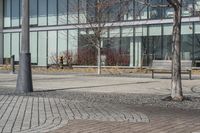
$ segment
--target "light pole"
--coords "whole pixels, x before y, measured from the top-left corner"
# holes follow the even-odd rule
[[[29,0],[22,0],[22,28],[21,32],[22,36],[21,41],[21,50],[20,54],[19,69],[18,77],[17,78],[16,93],[23,93],[32,92],[33,90],[32,80],[31,63],[31,55],[29,51],[30,51],[29,40]]]

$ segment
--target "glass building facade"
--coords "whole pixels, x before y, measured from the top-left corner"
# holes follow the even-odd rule
[[[169,8],[159,8],[147,7],[134,0],[123,1],[121,0],[113,0],[116,2],[113,5],[105,8],[104,12],[107,12],[103,16],[106,23],[101,34],[102,55],[104,56],[106,66],[129,66],[134,67],[147,66],[151,65],[152,59],[163,60],[171,58],[172,28],[173,9]],[[90,26],[91,21],[96,21],[97,12],[95,8],[97,3],[96,0],[30,0],[30,50],[32,63],[39,66],[46,66],[58,63],[59,57],[64,56],[70,57],[73,64],[76,65],[96,65],[97,51],[91,44],[91,42],[88,37],[92,38],[95,34]],[[5,63],[7,59],[11,57],[11,55],[15,55],[15,60],[19,61],[21,31],[21,0],[0,0],[0,63]],[[200,22],[199,18],[200,12],[200,0],[183,0],[182,17],[182,43],[181,56],[182,60],[193,60],[195,66],[200,65],[196,62],[200,61]],[[149,2],[159,4],[157,3],[166,4],[166,0],[149,0]]]

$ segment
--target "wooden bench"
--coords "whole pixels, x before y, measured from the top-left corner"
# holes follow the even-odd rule
[[[151,66],[150,70],[152,73],[152,78],[154,78],[154,73],[172,73],[172,61],[170,60],[153,60],[152,64],[152,68]],[[191,80],[192,63],[192,61],[190,60],[182,60],[181,63],[181,73],[184,74],[189,74],[189,79]]]

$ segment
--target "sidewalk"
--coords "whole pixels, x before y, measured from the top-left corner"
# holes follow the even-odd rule
[[[60,90],[64,91],[87,92],[110,93],[133,94],[148,94],[163,95],[170,94],[170,90],[171,84],[170,75],[163,75],[156,74],[155,79],[151,79],[151,74],[140,74],[118,75],[106,75],[98,76],[95,74],[74,74],[52,75],[46,74],[41,75],[37,74],[33,74],[33,81],[34,91]],[[193,80],[188,80],[187,77],[189,75],[184,75],[182,81],[183,87],[183,91],[185,95],[200,96],[200,75],[193,75]],[[16,84],[16,74],[0,73],[0,88],[15,88]]]
[[[157,78],[154,79],[148,78],[152,76],[149,74],[133,75],[120,75],[116,76],[110,75],[106,75],[98,76],[94,74],[89,74],[78,73],[74,74],[66,74],[62,75],[58,74],[52,75],[44,75],[33,74],[33,80],[34,92],[30,95],[49,95],[67,98],[67,99],[96,101],[100,101],[120,103],[131,104],[158,104],[162,106],[163,105],[158,103],[163,101],[160,100],[165,97],[170,95],[171,80],[169,79],[169,75],[156,75]],[[200,84],[199,82],[200,76],[193,76],[193,80],[188,80],[187,77],[189,75],[184,75],[182,81],[183,87],[183,91],[184,95],[189,97],[193,97],[192,101],[198,103],[200,98],[195,98],[200,96]],[[6,92],[8,90],[14,90],[16,83],[16,74],[0,74],[0,91]],[[193,107],[190,105],[190,101],[186,101],[181,103],[176,103],[184,108],[200,108],[197,103],[197,107],[193,104]],[[170,106],[171,102],[166,102],[166,106]],[[186,104],[187,106],[183,105]],[[140,78],[137,77],[140,76]]]
[[[106,132],[121,133],[137,132],[145,133],[147,132],[158,133],[162,132],[187,133],[200,131],[200,115],[199,111],[200,107],[200,89],[199,76],[193,76],[193,80],[187,80],[187,76],[184,76],[183,85],[184,94],[190,99],[183,102],[177,102],[163,101],[162,98],[170,94],[170,82],[169,75],[157,75],[158,79],[150,79],[151,74],[136,75],[132,74],[128,75],[117,75],[119,76],[107,75],[97,76],[93,74],[80,74],[82,73],[60,75],[56,74],[52,75],[48,74],[44,75],[33,74],[33,79],[34,91],[35,92],[23,95],[15,95],[14,93],[16,82],[16,75],[1,73],[0,76],[0,132],[18,132],[27,133],[50,132],[50,131],[59,133],[63,132],[76,133],[81,132],[85,133],[90,132],[108,133]]]

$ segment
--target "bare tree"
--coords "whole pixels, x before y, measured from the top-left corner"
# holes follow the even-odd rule
[[[115,24],[111,22],[113,21],[108,20],[108,18],[113,18],[109,14],[112,10],[113,8],[114,12],[115,20],[119,22],[122,18],[126,12],[127,7],[126,7],[129,0],[125,0],[123,1],[124,5],[122,3],[122,8],[118,7],[114,7],[121,1],[115,0],[97,0],[96,4],[95,2],[91,0],[91,2],[87,3],[87,9],[83,15],[87,23],[84,27],[83,25],[82,28],[87,28],[92,30],[93,32],[93,36],[88,36],[87,38],[96,49],[97,49],[98,53],[97,63],[98,65],[98,74],[101,74],[101,60],[102,40],[101,35],[105,32],[105,28],[108,26],[112,26]],[[182,101],[183,99],[182,87],[181,78],[181,58],[180,54],[181,50],[181,18],[182,4],[183,4],[182,0],[167,0],[167,4],[157,3],[151,3],[151,1],[143,0],[136,0],[134,1],[140,3],[145,6],[141,8],[141,10],[136,13],[139,16],[144,7],[163,8],[172,8],[174,12],[173,22],[172,41],[172,71],[171,92],[171,97],[173,100],[177,100]],[[78,10],[82,10],[79,6]]]
[[[172,40],[172,69],[171,86],[171,96],[172,100],[178,101],[182,101],[183,99],[182,85],[181,76],[181,39],[181,27],[182,9],[182,0],[167,0],[168,4],[166,5],[159,4],[155,4],[149,3],[149,2],[145,0],[146,1],[141,1],[143,4],[148,6],[157,8],[164,7],[169,7],[173,8],[174,12],[173,23]]]
[[[88,40],[83,42],[88,42],[84,47],[87,47],[86,45],[90,45],[88,47],[91,47],[95,48],[97,52],[97,69],[99,76],[101,73],[101,67],[102,63],[101,59],[101,55],[103,47],[102,37],[107,31],[107,27],[109,27],[113,26],[116,21],[119,22],[123,19],[130,10],[128,9],[129,3],[132,0],[123,0],[125,1],[117,0],[96,0],[98,1],[92,0],[80,0],[79,3],[74,2],[74,5],[69,5],[74,7],[70,7],[75,10],[74,13],[79,13],[79,15],[70,15],[70,19],[67,20],[71,22],[72,24],[74,20],[74,22],[87,23],[80,26],[81,25],[74,25],[78,28],[87,29],[85,36],[81,39]],[[82,2],[86,2],[88,3],[84,5]],[[66,20],[64,17],[63,20]]]
[[[181,50],[181,24],[182,6],[182,0],[167,0],[170,5],[171,5],[174,10],[173,28],[173,32],[172,34],[173,38],[172,45],[172,73],[171,90],[171,96],[173,100],[175,100],[182,101],[183,99],[182,87],[181,76],[181,58],[180,54]]]
[[[97,0],[95,4],[89,2],[88,4],[88,8],[92,11],[95,11],[95,14],[91,13],[92,12],[87,12],[86,20],[89,25],[88,28],[92,30],[93,34],[92,36],[88,36],[88,38],[87,38],[90,42],[97,50],[97,60],[98,74],[101,74],[101,64],[102,66],[101,55],[103,46],[102,45],[102,37],[104,33],[105,35],[106,29],[106,24],[110,23],[109,24],[109,26],[113,26],[114,22],[112,21],[120,21],[127,12],[129,10],[124,10],[127,9],[128,3],[131,0],[126,0],[122,2],[123,1],[117,0]]]
[[[163,8],[168,7],[173,8],[174,11],[173,24],[172,39],[173,37],[172,44],[172,71],[171,90],[171,98],[174,100],[182,101],[183,99],[182,87],[181,76],[181,51],[181,26],[182,4],[182,0],[167,0],[168,4],[159,4],[161,3],[155,4],[149,3],[149,2],[145,0],[142,0],[137,2],[143,3],[143,5],[149,6],[157,8]],[[103,24],[101,19],[105,17],[102,11],[103,9],[103,11],[108,7],[113,6],[113,4],[116,4],[116,1],[102,1],[98,0],[97,4],[96,5],[97,12],[96,17],[96,23],[93,27],[93,23],[90,23],[91,26],[94,32],[96,40],[95,39],[94,44],[98,50],[98,74],[100,74],[101,62],[101,57],[100,59],[101,53],[101,35],[104,25],[105,27],[106,22],[105,20]],[[123,15],[124,12],[120,12],[119,15],[120,18],[122,14]],[[116,13],[118,12],[117,10]]]

